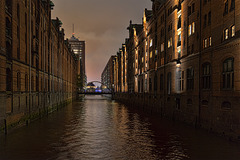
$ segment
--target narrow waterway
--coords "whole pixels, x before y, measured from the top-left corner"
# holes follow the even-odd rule
[[[162,160],[182,160],[188,159],[213,160],[223,160],[240,159],[240,146],[234,143],[229,142],[221,137],[217,137],[204,131],[194,129],[178,123],[169,122],[135,110],[101,96],[86,96],[84,100],[80,102],[75,102],[56,112],[40,120],[34,122],[29,125],[16,130],[6,136],[0,135],[0,160],[96,160]]]

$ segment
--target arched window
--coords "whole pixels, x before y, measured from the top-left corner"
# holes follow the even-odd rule
[[[208,101],[206,100],[202,100],[202,107],[207,107],[208,105]]]
[[[202,74],[202,88],[205,89],[210,89],[211,87],[211,65],[209,63],[205,63],[204,65],[203,63]]]
[[[6,71],[6,91],[12,91],[12,73],[10,68],[7,68]]]
[[[29,75],[25,74],[25,91],[28,91],[28,76]]]
[[[227,101],[224,101],[221,106],[223,109],[230,109],[231,107],[231,103]]]
[[[234,87],[234,58],[230,58],[226,59],[223,63],[223,89],[233,89]]]
[[[20,91],[21,91],[21,77],[20,72],[17,72],[17,90]]]

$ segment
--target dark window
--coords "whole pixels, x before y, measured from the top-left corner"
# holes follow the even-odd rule
[[[157,89],[157,75],[155,73],[154,80],[154,90],[156,93]]]
[[[138,81],[138,92],[140,92],[140,81]]]
[[[192,99],[188,99],[187,101],[187,105],[192,105],[193,104]]]
[[[21,27],[17,26],[17,37],[18,41],[17,52],[17,58],[20,59],[20,28]]]
[[[25,34],[25,63],[27,63],[27,50],[28,46],[27,41],[28,37],[27,36],[27,15],[25,12],[25,29],[26,27]]]
[[[233,89],[234,87],[234,60],[233,58],[229,58],[223,62],[223,89]]]
[[[184,89],[184,71],[179,70],[177,73],[177,91],[183,91]]]
[[[203,107],[207,107],[208,105],[208,101],[206,100],[202,100],[202,105]]]
[[[160,77],[160,90],[163,90],[164,86],[164,81],[163,74],[161,74]]]
[[[191,14],[191,6],[188,6],[188,16],[192,15]]]
[[[204,17],[204,29],[206,27],[207,23],[207,14],[205,14]]]
[[[227,101],[226,101],[222,103],[221,107],[224,109],[231,109],[231,103]]]
[[[34,77],[32,75],[31,80],[31,91],[34,91]]]
[[[37,75],[36,78],[36,91],[39,91],[39,79]]]
[[[193,3],[192,6],[192,13],[196,12],[195,11],[195,3]]]
[[[9,18],[6,17],[6,36],[10,38],[12,38],[12,25],[9,19]]]
[[[228,13],[228,0],[226,0],[225,5],[224,11],[224,15]]]
[[[194,72],[193,68],[189,68],[188,70],[187,68],[187,90],[193,90],[194,88]]]
[[[231,6],[230,11],[231,11],[235,9],[235,0],[232,0],[231,2]]]
[[[6,70],[6,91],[12,91],[12,73],[10,69],[8,67]]]
[[[17,90],[20,91],[21,89],[21,76],[19,71],[17,74]]]
[[[203,68],[202,73],[203,71],[202,78],[202,88],[205,89],[210,89],[211,87],[211,67],[209,63],[205,63],[204,65],[203,63]]]
[[[11,14],[12,12],[12,0],[5,0],[5,6],[7,11]]]
[[[29,75],[25,74],[25,91],[28,91],[28,76]]]
[[[181,27],[181,15],[178,20],[178,24],[177,29],[180,29]]]
[[[151,93],[152,89],[152,82],[150,77],[149,79],[149,90]]]
[[[12,57],[12,44],[11,46],[10,42],[6,41],[6,55],[8,59],[11,59]]]
[[[172,76],[171,78],[171,73],[170,71],[167,75],[167,93],[170,94],[171,94],[171,82]]]
[[[208,25],[211,25],[211,10],[208,14]]]

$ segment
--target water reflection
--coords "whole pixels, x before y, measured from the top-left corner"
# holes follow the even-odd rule
[[[240,153],[239,146],[226,141],[201,131],[197,131],[182,125],[164,121],[156,117],[150,117],[150,116],[128,108],[125,106],[100,96],[86,96],[84,101],[76,102],[45,118],[39,121],[34,122],[30,126],[21,128],[10,134],[7,137],[1,136],[0,140],[0,159],[12,160],[17,159],[33,159],[64,160],[68,159],[73,160],[81,159],[86,160],[102,159],[100,160],[124,159],[137,160],[144,159],[148,160],[167,159],[176,159],[178,160],[185,159],[240,159]]]

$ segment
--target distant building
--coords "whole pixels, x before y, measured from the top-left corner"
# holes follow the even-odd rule
[[[114,86],[114,60],[116,56],[111,56],[101,75],[101,80],[102,84],[106,86],[109,90],[110,89],[114,88],[113,84]]]
[[[78,85],[80,90],[83,89],[84,86],[86,86],[86,80],[87,82],[85,67],[85,41],[81,41],[77,38],[73,34],[71,38],[69,39],[69,43],[71,46],[71,48],[76,56],[77,56],[78,60],[78,65],[77,69],[78,75]]]

